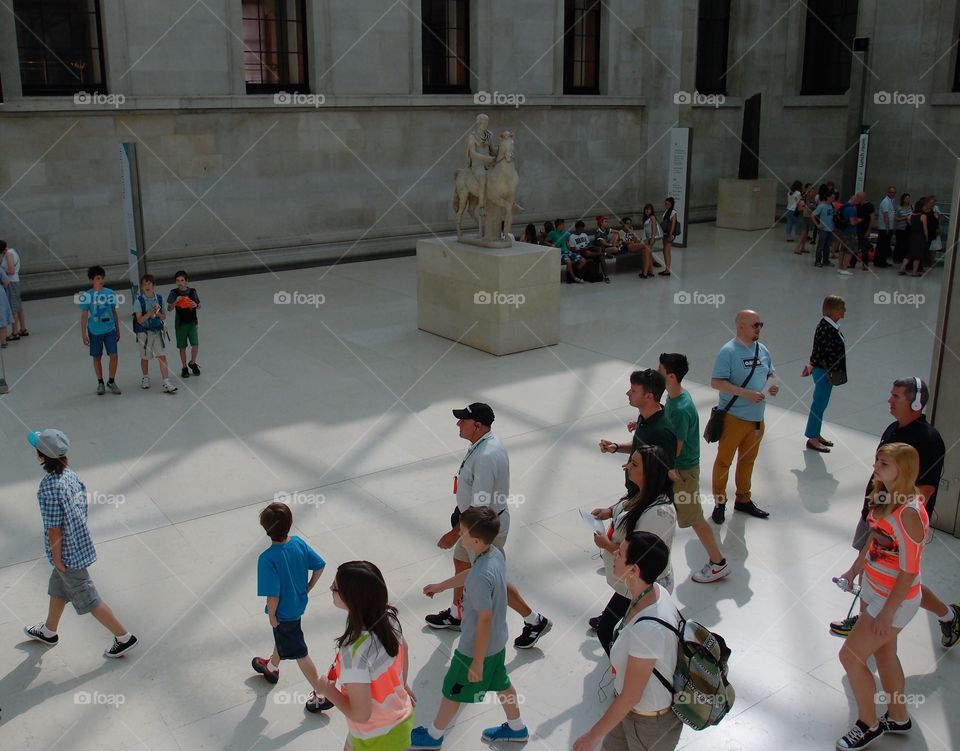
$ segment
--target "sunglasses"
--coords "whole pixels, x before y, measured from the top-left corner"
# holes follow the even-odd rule
[[[763,322],[757,322],[752,324],[752,327],[758,329],[762,329],[763,325],[764,325]]]

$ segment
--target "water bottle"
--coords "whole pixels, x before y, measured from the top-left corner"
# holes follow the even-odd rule
[[[856,596],[860,594],[861,590],[861,586],[855,583],[851,585],[851,584],[845,577],[835,577],[831,580],[842,590],[853,594]]]

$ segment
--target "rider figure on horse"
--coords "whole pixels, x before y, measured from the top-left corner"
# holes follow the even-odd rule
[[[486,196],[486,170],[495,163],[498,152],[498,145],[495,141],[492,133],[488,128],[489,117],[485,114],[479,114],[476,119],[474,128],[467,138],[467,161],[468,167],[476,178],[479,187],[478,198],[478,205],[480,209],[484,208]]]

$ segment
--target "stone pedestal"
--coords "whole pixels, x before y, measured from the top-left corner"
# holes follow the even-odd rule
[[[720,179],[719,183],[716,226],[722,228],[749,230],[768,229],[777,219],[776,210],[777,180],[766,178],[757,180]]]
[[[418,328],[496,355],[503,355],[558,344],[560,287],[559,275],[560,249],[519,243],[507,248],[481,248],[445,238],[421,240],[417,242],[417,270]]]

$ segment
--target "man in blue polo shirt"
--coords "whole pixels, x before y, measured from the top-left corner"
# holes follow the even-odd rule
[[[769,513],[757,507],[752,500],[751,493],[752,473],[764,432],[765,395],[775,396],[780,391],[775,381],[768,384],[768,379],[774,378],[774,367],[770,353],[759,340],[763,322],[754,310],[741,310],[736,317],[736,336],[721,348],[714,365],[710,385],[720,392],[719,407],[727,411],[712,474],[712,490],[715,503],[712,518],[715,523],[722,524],[725,517],[726,491],[730,467],[736,454],[738,459],[735,474],[736,494],[734,508],[758,518],[767,518]]]

